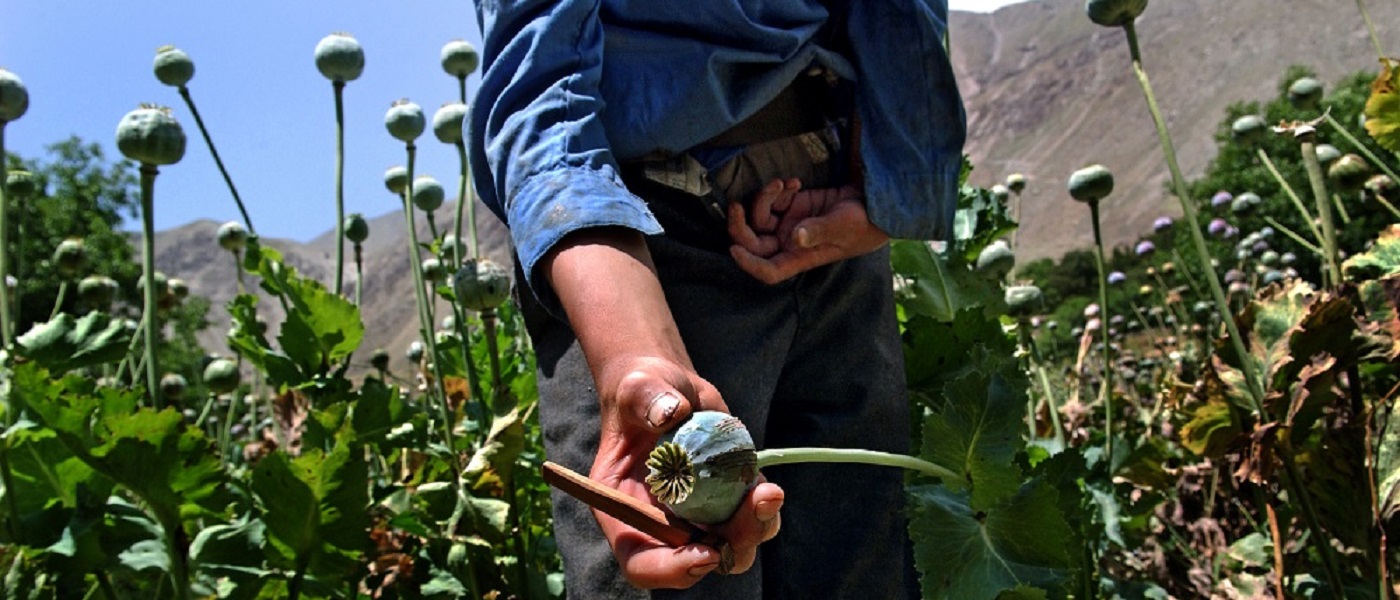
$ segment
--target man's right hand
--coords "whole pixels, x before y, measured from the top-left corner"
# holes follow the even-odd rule
[[[695,410],[728,410],[715,387],[696,374],[682,343],[641,235],[626,229],[606,228],[576,231],[559,243],[542,264],[587,357],[597,387],[600,405],[600,444],[589,477],[655,505],[643,478],[647,475],[646,460],[662,433],[681,423]],[[628,582],[642,588],[687,588],[718,567],[721,553],[706,545],[669,546],[595,510],[595,514]],[[761,482],[746,498],[729,522],[714,528],[726,540],[734,554],[733,573],[742,573],[752,566],[758,544],[778,534],[783,491],[775,485]]]

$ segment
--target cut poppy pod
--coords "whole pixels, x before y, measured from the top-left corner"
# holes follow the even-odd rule
[[[649,473],[645,480],[653,496],[679,517],[700,524],[715,524],[727,521],[733,514],[750,488],[756,484],[758,472],[758,457],[750,434],[738,417],[715,411],[695,412],[685,423],[663,436],[647,461]]]

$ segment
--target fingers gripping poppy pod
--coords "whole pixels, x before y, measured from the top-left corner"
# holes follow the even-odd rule
[[[315,65],[322,75],[333,82],[342,83],[355,80],[362,74],[365,63],[364,51],[358,41],[347,33],[338,32],[327,36],[319,41],[314,51]]]
[[[714,411],[695,412],[685,423],[663,436],[647,461],[649,473],[645,480],[653,496],[682,518],[699,524],[715,524],[727,521],[737,508],[744,496],[756,483],[758,472],[758,458],[752,438],[743,423],[731,415]]]
[[[195,66],[188,54],[172,45],[165,45],[157,49],[153,64],[153,70],[156,77],[160,82],[171,87],[182,88],[191,80],[195,72]]]

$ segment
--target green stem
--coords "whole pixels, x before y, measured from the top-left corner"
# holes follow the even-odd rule
[[[65,298],[68,286],[68,281],[65,280],[61,282],[56,300],[52,308],[49,320],[55,319],[59,314]]]
[[[414,278],[414,287],[420,315],[420,326],[427,350],[433,369],[433,377],[437,394],[444,439],[452,459],[454,477],[458,489],[461,490],[461,477],[462,465],[455,447],[455,436],[452,430],[453,424],[447,404],[447,395],[442,375],[441,361],[437,353],[433,323],[425,288],[418,237],[414,220],[414,208],[406,192],[402,197],[403,207],[409,235],[411,272]],[[416,147],[410,142],[406,144],[407,154],[407,173],[408,181],[413,181]]]
[[[9,239],[9,229],[8,218],[9,208],[7,192],[6,158],[4,136],[6,121],[0,119],[0,339],[3,343],[4,348],[9,348],[13,340],[12,308],[10,302],[7,279],[9,275],[8,261]],[[20,287],[17,281],[16,290]]]
[[[1103,363],[1103,377],[1100,392],[1104,404],[1105,418],[1105,449],[1106,455],[1112,456],[1113,436],[1113,391],[1110,340],[1108,332],[1109,308],[1107,300],[1107,276],[1100,222],[1098,201],[1089,202],[1096,249],[1096,261],[1099,278],[1099,296],[1101,311],[1100,331],[1103,345],[1102,357]]]
[[[1304,520],[1311,534],[1314,546],[1322,557],[1329,586],[1333,588],[1333,595],[1344,600],[1347,596],[1343,581],[1329,537],[1323,528],[1310,498],[1303,487],[1303,480],[1293,458],[1292,448],[1282,448],[1279,456],[1286,470],[1288,487],[1297,494],[1290,494],[1290,500],[1296,495],[1297,502],[1302,509]]]
[[[1345,139],[1356,149],[1366,157],[1368,161],[1390,177],[1392,181],[1400,182],[1400,175],[1390,168],[1387,163],[1375,154],[1363,143],[1332,117],[1329,110],[1323,114],[1326,121],[1333,129],[1337,133]]]
[[[228,400],[229,405],[225,415],[224,421],[220,424],[220,428],[218,441],[222,459],[227,462],[230,454],[230,435],[231,429],[237,415],[237,409],[239,402],[239,395],[235,392],[229,395]]]
[[[170,577],[176,600],[187,600],[190,596],[190,589],[186,553],[177,540],[177,536],[183,534],[181,521],[178,516],[165,515],[158,512],[155,516],[163,531],[170,564]]]
[[[487,309],[481,313],[485,337],[488,348],[488,357],[490,366],[492,382],[492,407],[493,413],[498,415],[503,414],[514,407],[512,402],[509,406],[500,400],[506,397],[502,389],[502,379],[499,358],[499,353],[495,327],[497,316],[495,309]]]
[[[1395,218],[1400,222],[1400,211],[1390,202],[1380,194],[1375,194],[1376,200],[1381,203],[1384,207],[1388,209]]]
[[[187,88],[183,86],[179,88],[179,93],[186,103],[217,166],[223,178],[233,197],[250,234],[257,235],[245,206],[217,151]]]
[[[1263,148],[1256,148],[1257,155],[1280,186],[1301,216],[1303,221],[1309,228],[1313,234],[1315,241],[1320,244],[1324,238],[1323,234],[1316,224],[1309,210],[1298,195],[1284,178]]]
[[[155,165],[143,164],[140,169],[141,196],[143,233],[143,266],[144,278],[143,292],[144,334],[146,347],[144,363],[146,368],[148,391],[157,410],[163,408],[158,381],[158,368],[156,351],[158,320],[156,310],[156,290],[155,285],[153,200],[155,179],[159,171]]]
[[[1027,348],[1032,368],[1036,373],[1043,390],[1045,400],[1054,431],[1054,438],[1058,445],[1064,447],[1065,442],[1062,424],[1058,413],[1059,404],[1048,375],[1044,365],[1044,359],[1039,350],[1034,337],[1027,328],[1022,331],[1023,345]]]
[[[459,183],[455,209],[454,232],[453,262],[449,274],[455,273],[457,269],[461,267],[465,258],[463,250],[462,229],[463,218],[468,200],[466,196],[468,174],[464,141],[459,140],[454,144],[457,148],[459,161]],[[474,228],[472,234],[474,242],[475,234]]]
[[[1339,195],[1334,193],[1331,196],[1332,205],[1337,209],[1339,215],[1342,219],[1344,225],[1351,225],[1351,218],[1345,208],[1344,204]]]
[[[457,302],[452,302],[456,332],[462,346],[463,357],[469,385],[473,399],[484,407],[486,402],[482,391],[478,372],[473,354],[465,312]]]
[[[363,272],[362,245],[358,242],[354,244],[354,256],[356,273],[355,294],[355,303],[357,307],[363,307],[362,297],[363,281]]]
[[[13,411],[15,407],[7,402],[5,420],[11,425],[7,425],[5,435],[0,437],[0,475],[3,479],[6,503],[9,515],[6,521],[7,532],[10,543],[16,545],[20,543],[17,526],[21,517],[11,466],[9,461],[10,437],[12,423],[16,420]]]
[[[1309,178],[1322,225],[1324,262],[1330,276],[1329,288],[1340,285],[1342,281],[1340,268],[1337,259],[1337,238],[1323,172],[1317,158],[1313,133],[1306,133],[1299,138],[1303,161]]]
[[[802,463],[853,463],[904,468],[949,481],[959,481],[959,476],[953,471],[935,463],[914,457],[871,450],[830,448],[780,448],[757,451],[759,469],[772,466]]]
[[[98,570],[93,572],[97,580],[98,585],[108,600],[124,600],[124,596],[120,594],[111,581],[109,575],[104,571]]]
[[[1208,284],[1217,306],[1224,308],[1229,306],[1218,277],[1210,265],[1208,249],[1200,227],[1195,208],[1192,202],[1179,166],[1174,148],[1151,87],[1149,78],[1142,64],[1138,42],[1134,27],[1130,22],[1124,28],[1129,44],[1133,69],[1146,99],[1172,179],[1175,194],[1180,203]],[[1262,417],[1265,413],[1262,404],[1264,390],[1252,369],[1243,369],[1254,411]],[[1234,351],[1241,359],[1249,355],[1234,317],[1228,315],[1224,320]]]
[[[1297,233],[1271,217],[1266,216],[1262,218],[1268,224],[1292,239],[1296,243],[1308,250],[1320,258],[1323,256],[1322,249],[1303,238]],[[1396,218],[1400,218],[1399,214]]]
[[[336,129],[336,163],[335,167],[336,219],[336,263],[333,292],[338,295],[343,295],[344,241],[344,196],[343,192],[344,182],[344,126],[343,93],[345,83],[341,81],[334,81],[333,86],[335,105]]]
[[[1387,59],[1381,46],[1374,26],[1372,22],[1368,11],[1363,0],[1356,0],[1356,3],[1366,25],[1374,48],[1380,60]]]

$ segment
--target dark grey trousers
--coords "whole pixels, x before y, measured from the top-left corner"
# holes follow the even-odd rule
[[[893,302],[888,249],[807,272],[779,285],[767,286],[740,270],[729,256],[726,226],[695,197],[640,177],[629,177],[629,189],[648,201],[667,233],[647,239],[669,304],[698,373],[716,386],[732,412],[746,422],[759,448],[809,446],[862,448],[909,453],[909,416],[902,355]],[[755,568],[738,576],[709,575],[691,590],[640,591],[626,583],[594,518],[584,504],[556,491],[552,495],[556,537],[563,556],[569,597],[582,599],[645,598],[767,599],[888,599],[917,597],[904,508],[902,473],[883,466],[802,464],[770,467],[762,473],[785,490],[781,533],[761,547]],[[537,352],[541,419],[548,458],[585,474],[590,469],[599,439],[597,392],[581,349],[567,323],[546,314],[526,291],[521,294],[528,328]],[[757,174],[758,182],[783,173]]]

